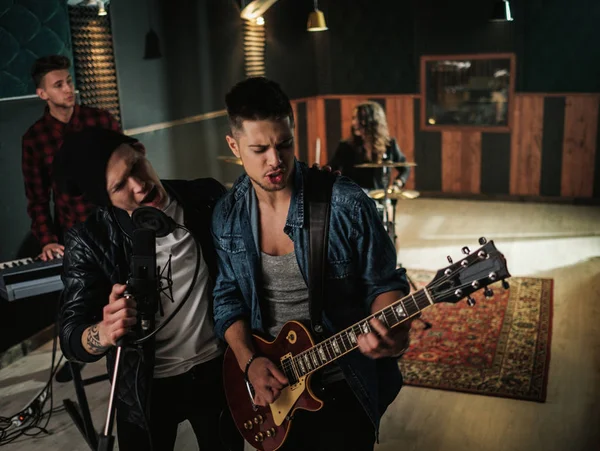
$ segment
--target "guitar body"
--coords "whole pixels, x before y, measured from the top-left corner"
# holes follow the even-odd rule
[[[294,412],[298,409],[317,411],[323,406],[323,402],[314,396],[309,386],[312,373],[358,347],[358,336],[372,332],[369,320],[375,317],[390,329],[416,316],[423,310],[441,302],[456,303],[468,296],[468,305],[472,306],[476,302],[468,295],[484,288],[485,297],[491,297],[493,293],[488,285],[501,281],[504,289],[510,288],[505,279],[510,277],[504,256],[497,250],[493,242],[482,237],[478,242],[484,246],[472,253],[466,246],[461,250],[466,257],[438,271],[431,282],[427,286],[392,303],[377,312],[315,345],[309,332],[301,323],[294,321],[286,323],[275,340],[270,342],[254,335],[254,345],[259,354],[268,358],[282,369],[290,381],[289,385],[283,389],[278,399],[267,407],[254,406],[248,385],[233,353],[230,349],[225,352],[223,374],[226,397],[235,425],[247,442],[260,451],[274,451],[280,448],[286,439],[290,429]]]
[[[255,448],[262,451],[274,451],[281,447],[285,440],[291,426],[293,413],[298,409],[313,411],[319,410],[324,403],[314,396],[309,386],[310,375],[301,378],[293,384],[283,389],[279,398],[272,404],[266,407],[254,406],[250,397],[244,378],[244,373],[240,368],[232,351],[229,347],[225,352],[223,373],[225,394],[235,425],[245,440]],[[281,364],[282,358],[296,355],[315,345],[307,329],[301,324],[295,321],[290,321],[284,325],[276,339],[272,342],[266,341],[260,337],[254,335],[254,345],[258,354],[268,358],[276,364]]]

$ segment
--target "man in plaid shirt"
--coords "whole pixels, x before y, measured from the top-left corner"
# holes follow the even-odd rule
[[[32,69],[32,76],[35,82],[37,95],[47,103],[44,115],[28,129],[22,140],[22,167],[26,195],[28,202],[27,211],[32,220],[31,231],[38,240],[42,248],[41,259],[46,260],[63,255],[62,234],[76,223],[84,221],[94,207],[81,196],[72,196],[60,192],[52,176],[52,164],[55,154],[61,146],[65,134],[88,127],[100,127],[120,131],[120,124],[106,111],[76,104],[73,80],[69,71],[71,61],[63,56],[53,55],[38,59]],[[51,191],[54,203],[54,220],[50,212],[50,201]]]

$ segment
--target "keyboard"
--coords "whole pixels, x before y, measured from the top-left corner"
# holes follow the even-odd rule
[[[38,295],[62,290],[63,286],[61,276],[63,261],[61,257],[50,261],[43,261],[30,258],[23,259],[0,263],[0,298],[4,299],[8,301],[13,301]]]

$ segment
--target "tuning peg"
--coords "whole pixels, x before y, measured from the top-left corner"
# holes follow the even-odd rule
[[[462,248],[462,253],[466,255],[469,255],[470,251],[468,247],[466,246]]]
[[[453,260],[452,260],[451,256],[448,255],[447,258],[448,261],[451,265],[453,262]]]
[[[480,237],[478,241],[480,245],[483,245],[487,243],[487,239],[484,237]]]
[[[502,285],[503,289],[508,290],[510,287],[509,283],[505,280],[502,280]]]
[[[467,299],[467,303],[469,307],[473,307],[476,303],[476,301],[470,296],[468,296]]]
[[[486,287],[484,291],[484,295],[486,298],[490,298],[493,297],[493,291],[488,287]]]

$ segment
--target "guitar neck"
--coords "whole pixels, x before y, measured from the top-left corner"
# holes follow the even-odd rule
[[[371,326],[368,322],[373,318],[377,318],[389,328],[393,328],[435,303],[427,289],[424,288],[399,300],[359,322],[295,356],[291,360],[298,377],[303,377],[331,363],[359,346],[357,340],[358,335],[365,334],[371,332]]]

